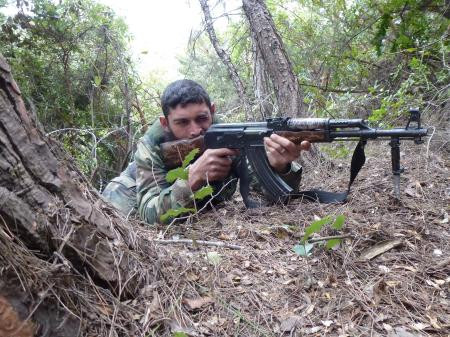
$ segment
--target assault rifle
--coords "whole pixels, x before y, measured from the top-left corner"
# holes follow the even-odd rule
[[[427,129],[421,127],[420,113],[418,109],[411,109],[409,119],[405,128],[383,129],[372,128],[362,119],[295,118],[277,118],[269,119],[265,122],[256,122],[217,124],[213,124],[204,135],[193,139],[168,142],[161,144],[161,150],[166,167],[173,168],[180,166],[185,156],[194,148],[199,148],[201,153],[207,149],[226,148],[239,149],[242,157],[238,171],[238,175],[240,179],[240,191],[246,206],[250,208],[257,207],[255,202],[249,199],[249,185],[248,168],[245,158],[247,158],[271,202],[280,201],[284,203],[288,202],[290,198],[299,197],[326,203],[346,201],[351,185],[365,162],[364,146],[368,140],[379,139],[388,139],[391,150],[394,194],[398,199],[400,195],[400,175],[403,171],[400,162],[400,140],[412,140],[417,144],[423,143],[422,137],[427,136]],[[266,155],[263,139],[273,133],[285,137],[297,145],[306,140],[312,143],[320,143],[338,141],[350,141],[359,140],[352,157],[350,179],[346,192],[336,193],[314,190],[294,193],[292,188],[275,172],[271,168]]]

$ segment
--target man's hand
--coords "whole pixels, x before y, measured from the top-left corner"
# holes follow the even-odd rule
[[[309,150],[311,146],[310,142],[306,141],[302,141],[299,147],[289,140],[276,134],[273,134],[269,137],[264,137],[264,143],[268,159],[270,164],[274,170],[278,173],[287,173],[289,166],[291,162],[299,157],[302,150]]]
[[[207,149],[189,168],[189,172],[188,183],[192,190],[195,191],[202,187],[206,181],[212,182],[213,181],[219,181],[225,179],[229,174],[232,162],[231,156],[239,155],[237,150],[225,148],[221,149]]]

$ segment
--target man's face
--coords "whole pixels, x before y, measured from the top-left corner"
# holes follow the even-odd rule
[[[171,109],[166,119],[163,115],[160,119],[161,124],[166,131],[170,131],[176,139],[191,139],[196,137],[205,133],[212,123],[212,115],[214,112],[214,105],[211,112],[205,103],[197,104],[199,103],[190,103],[185,106],[178,105],[175,109]]]

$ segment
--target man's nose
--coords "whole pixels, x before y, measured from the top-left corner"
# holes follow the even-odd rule
[[[195,122],[191,124],[190,133],[190,137],[196,137],[202,134],[203,130],[201,126]]]

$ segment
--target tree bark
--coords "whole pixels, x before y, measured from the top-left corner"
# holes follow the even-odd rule
[[[248,120],[251,112],[251,108],[249,103],[245,92],[245,88],[236,68],[233,63],[229,55],[220,46],[213,26],[213,22],[211,16],[210,11],[207,0],[199,0],[205,19],[205,27],[208,33],[211,42],[217,54],[223,63],[226,67],[230,77],[238,94],[239,100],[242,107],[245,115],[245,119]]]
[[[267,72],[261,52],[258,46],[257,40],[254,32],[252,30],[251,34],[252,40],[252,48],[254,64],[253,78],[253,82],[255,97],[255,102],[257,105],[263,120],[272,117],[272,114],[274,107],[272,96],[270,79]]]
[[[0,229],[10,232],[43,259],[49,260],[57,254],[63,256],[78,270],[83,273],[88,272],[94,280],[107,284],[110,289],[120,295],[127,291],[133,292],[137,282],[133,279],[128,280],[126,288],[119,284],[130,269],[137,264],[137,259],[128,252],[136,242],[124,220],[113,211],[98,195],[82,177],[60,146],[48,138],[44,137],[40,130],[35,128],[27,112],[18,87],[4,58],[0,54]]]
[[[298,82],[286,52],[281,38],[277,32],[272,18],[263,0],[243,0],[243,8],[250,25],[250,28],[255,35],[258,46],[260,50],[269,75],[273,84],[279,108],[279,114],[283,116],[293,117],[306,115],[306,107],[303,101],[303,95],[300,90]]]

